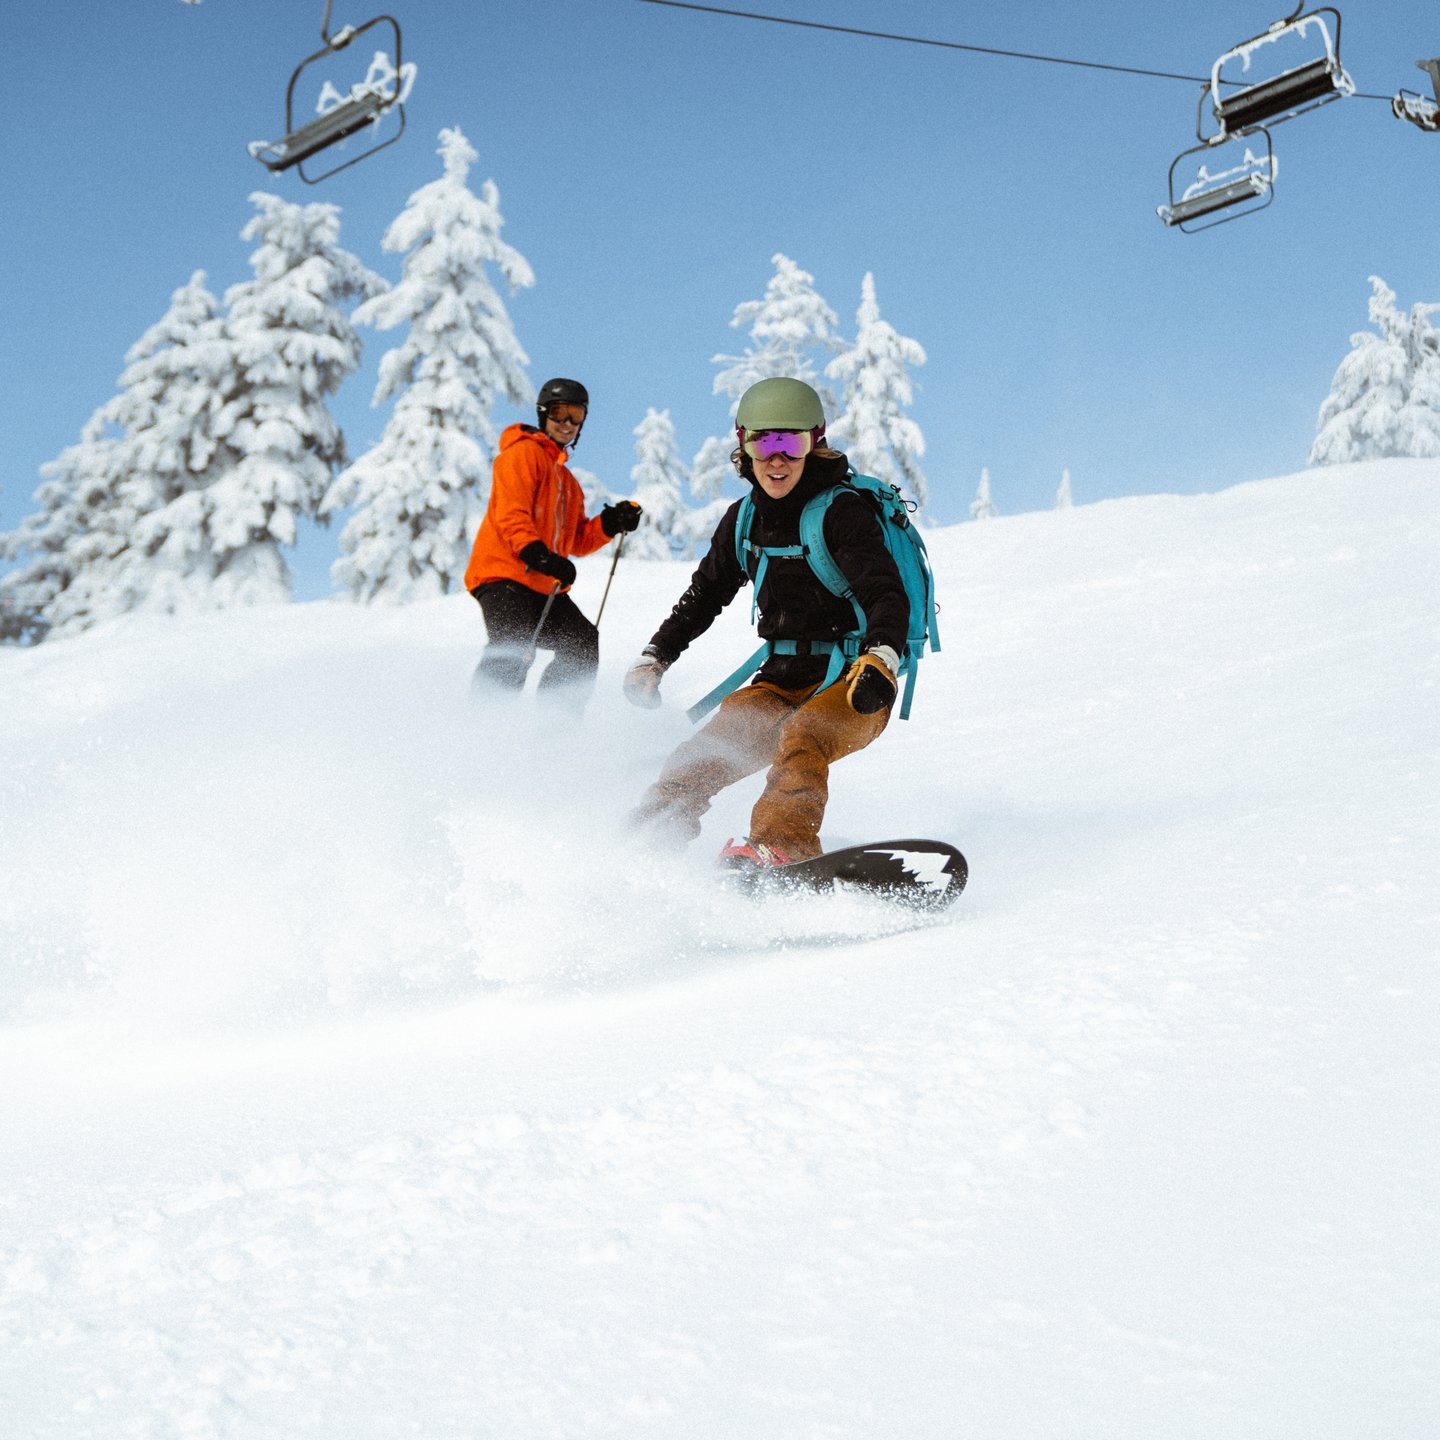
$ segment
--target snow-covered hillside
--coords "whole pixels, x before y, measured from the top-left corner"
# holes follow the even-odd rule
[[[750,648],[744,603],[667,675],[664,711],[626,707],[619,675],[683,586],[685,566],[621,562],[604,616],[602,686],[581,728],[551,723],[529,701],[500,718],[473,714],[465,692],[483,632],[467,596],[392,611],[326,603],[114,627],[0,658],[0,1428],[5,1440],[398,1440],[757,1439],[1423,1440],[1440,1432],[1437,1132],[1440,465],[1387,462],[1332,468],[1195,497],[1133,499],[934,531],[944,653],[923,665],[913,719],[835,770],[828,843],[915,833],[954,838],[971,858],[971,888],[939,924],[847,897],[750,903],[710,883],[713,852],[744,824],[754,787],[724,797],[692,854],[653,860],[625,846],[618,821],[687,726],[681,711]],[[585,561],[578,598],[593,615],[609,564]]]

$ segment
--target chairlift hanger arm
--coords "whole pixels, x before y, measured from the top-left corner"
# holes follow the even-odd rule
[[[326,49],[309,58],[314,59],[328,52],[337,52],[346,47],[363,33],[379,24],[389,24],[395,36],[395,70],[399,72],[402,57],[400,51],[401,43],[400,28],[397,21],[388,14],[378,15],[358,26],[347,25],[334,35],[329,34],[333,0],[326,0],[325,12],[321,33]]]
[[[334,37],[330,33],[330,24],[333,5],[333,0],[326,0],[324,18],[322,22],[321,37],[329,50],[338,51],[348,45],[360,31],[354,26],[344,26]]]
[[[1424,71],[1430,76],[1435,95],[1437,105],[1440,105],[1440,58],[1417,61],[1416,66]]]

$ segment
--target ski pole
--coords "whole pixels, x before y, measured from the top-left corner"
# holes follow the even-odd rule
[[[558,580],[547,597],[536,625],[531,637],[528,652],[528,662],[533,662],[538,651],[538,641],[556,597],[560,592],[561,586]]]
[[[598,629],[605,605],[623,547],[626,535],[622,532],[618,540],[615,555],[610,568],[609,574],[594,624]]]

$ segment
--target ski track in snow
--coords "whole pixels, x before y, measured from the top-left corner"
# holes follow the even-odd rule
[[[607,607],[601,690],[579,730],[523,706],[489,723],[462,703],[480,627],[468,597],[388,612],[335,604],[116,626],[77,641],[0,654],[1,952],[0,1437],[152,1437],[1193,1437],[1416,1440],[1435,1434],[1437,858],[1435,492],[1440,466],[1389,461],[1267,481],[1204,497],[1121,501],[934,532],[945,650],[922,667],[914,718],[835,770],[828,843],[928,833],[956,840],[971,859],[972,885],[952,912],[924,917],[854,897],[746,900],[712,884],[709,858],[744,822],[758,782],[722,796],[690,854],[655,858],[626,840],[619,819],[686,727],[678,712],[744,652],[746,615],[731,613],[667,676],[664,712],[632,712],[615,695],[622,670],[686,580],[680,565],[622,569]],[[592,611],[608,565],[586,562],[579,598]]]

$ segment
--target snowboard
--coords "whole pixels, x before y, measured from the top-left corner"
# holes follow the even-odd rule
[[[878,841],[834,850],[806,860],[753,872],[752,890],[760,894],[791,890],[831,891],[836,889],[863,893],[924,908],[943,908],[957,899],[968,879],[968,864],[959,849],[943,841],[916,839]]]

